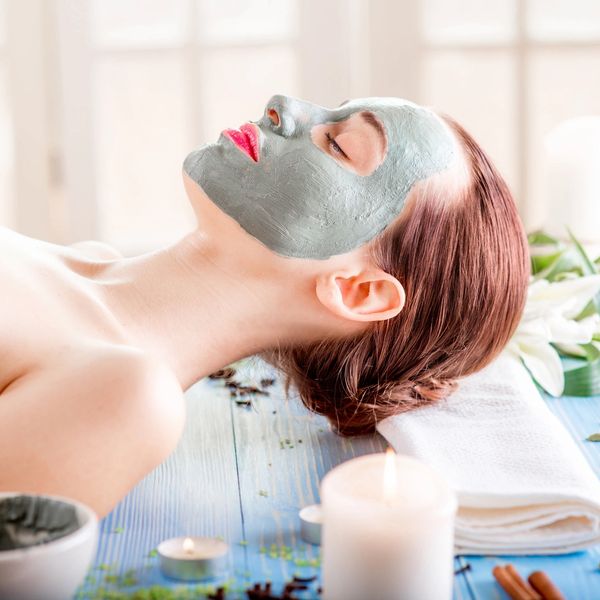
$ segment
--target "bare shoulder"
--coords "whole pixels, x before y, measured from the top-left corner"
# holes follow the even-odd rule
[[[101,259],[106,259],[123,258],[123,255],[115,248],[103,242],[92,240],[86,240],[70,244],[69,247],[80,250],[86,256],[90,258]]]
[[[115,393],[121,396],[130,398],[140,396],[146,398],[167,396],[178,398],[183,397],[183,391],[175,374],[163,361],[136,347],[116,344],[91,344],[55,354],[42,369],[32,371],[24,375],[5,389],[1,395],[26,386],[31,394],[39,388],[40,393],[50,388],[66,390],[70,393],[84,397],[97,393]]]

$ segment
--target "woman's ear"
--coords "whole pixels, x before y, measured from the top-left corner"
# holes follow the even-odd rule
[[[388,319],[397,315],[403,308],[405,301],[405,292],[403,287],[396,278],[380,269],[367,269],[353,275],[347,272],[339,271],[318,277],[316,283],[316,294],[321,303],[336,315],[355,321],[375,321]]]

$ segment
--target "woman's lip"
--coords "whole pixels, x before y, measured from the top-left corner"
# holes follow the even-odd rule
[[[259,134],[257,126],[250,123],[244,123],[239,129],[228,129],[223,131],[223,135],[229,138],[232,142],[252,159],[256,162],[258,162],[260,153]]]

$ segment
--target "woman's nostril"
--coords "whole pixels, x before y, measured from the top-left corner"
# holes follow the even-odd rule
[[[267,110],[267,114],[269,118],[276,127],[280,124],[280,120],[279,115],[275,109],[271,108]]]

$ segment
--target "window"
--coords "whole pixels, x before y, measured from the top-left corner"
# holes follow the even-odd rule
[[[6,26],[4,2],[0,2],[0,130],[2,134],[0,138],[0,224],[11,227],[15,227],[15,219],[13,211],[14,205],[12,183],[13,162],[12,129],[12,121],[10,111],[10,100],[8,92],[8,69],[6,39]]]
[[[545,217],[545,198],[549,191],[545,185],[544,158],[544,137],[563,120],[580,115],[600,114],[600,4],[595,0],[421,0],[422,47],[421,101],[441,107],[472,131],[490,153],[507,178],[519,201],[521,213],[529,230],[543,225]]]
[[[181,182],[181,164],[189,151],[200,144],[216,140],[221,130],[259,116],[272,93],[295,95],[332,107],[349,98],[373,95],[406,97],[433,106],[457,118],[478,139],[503,172],[516,195],[527,229],[542,225],[545,214],[544,138],[562,119],[600,112],[600,3],[594,0],[326,0],[30,0],[25,3],[0,1],[0,223],[37,237],[64,244],[87,238],[110,242],[127,255],[143,252],[171,242],[195,225]]]
[[[97,236],[130,253],[173,241],[179,235],[192,227],[193,217],[181,184],[181,165],[186,154],[195,146],[217,139],[221,130],[228,126],[235,127],[262,114],[270,90],[284,90],[290,94],[298,94],[296,0],[208,1],[160,0],[122,3],[116,0],[92,0],[89,14],[92,127],[95,137],[93,162],[97,187],[98,224]]]

